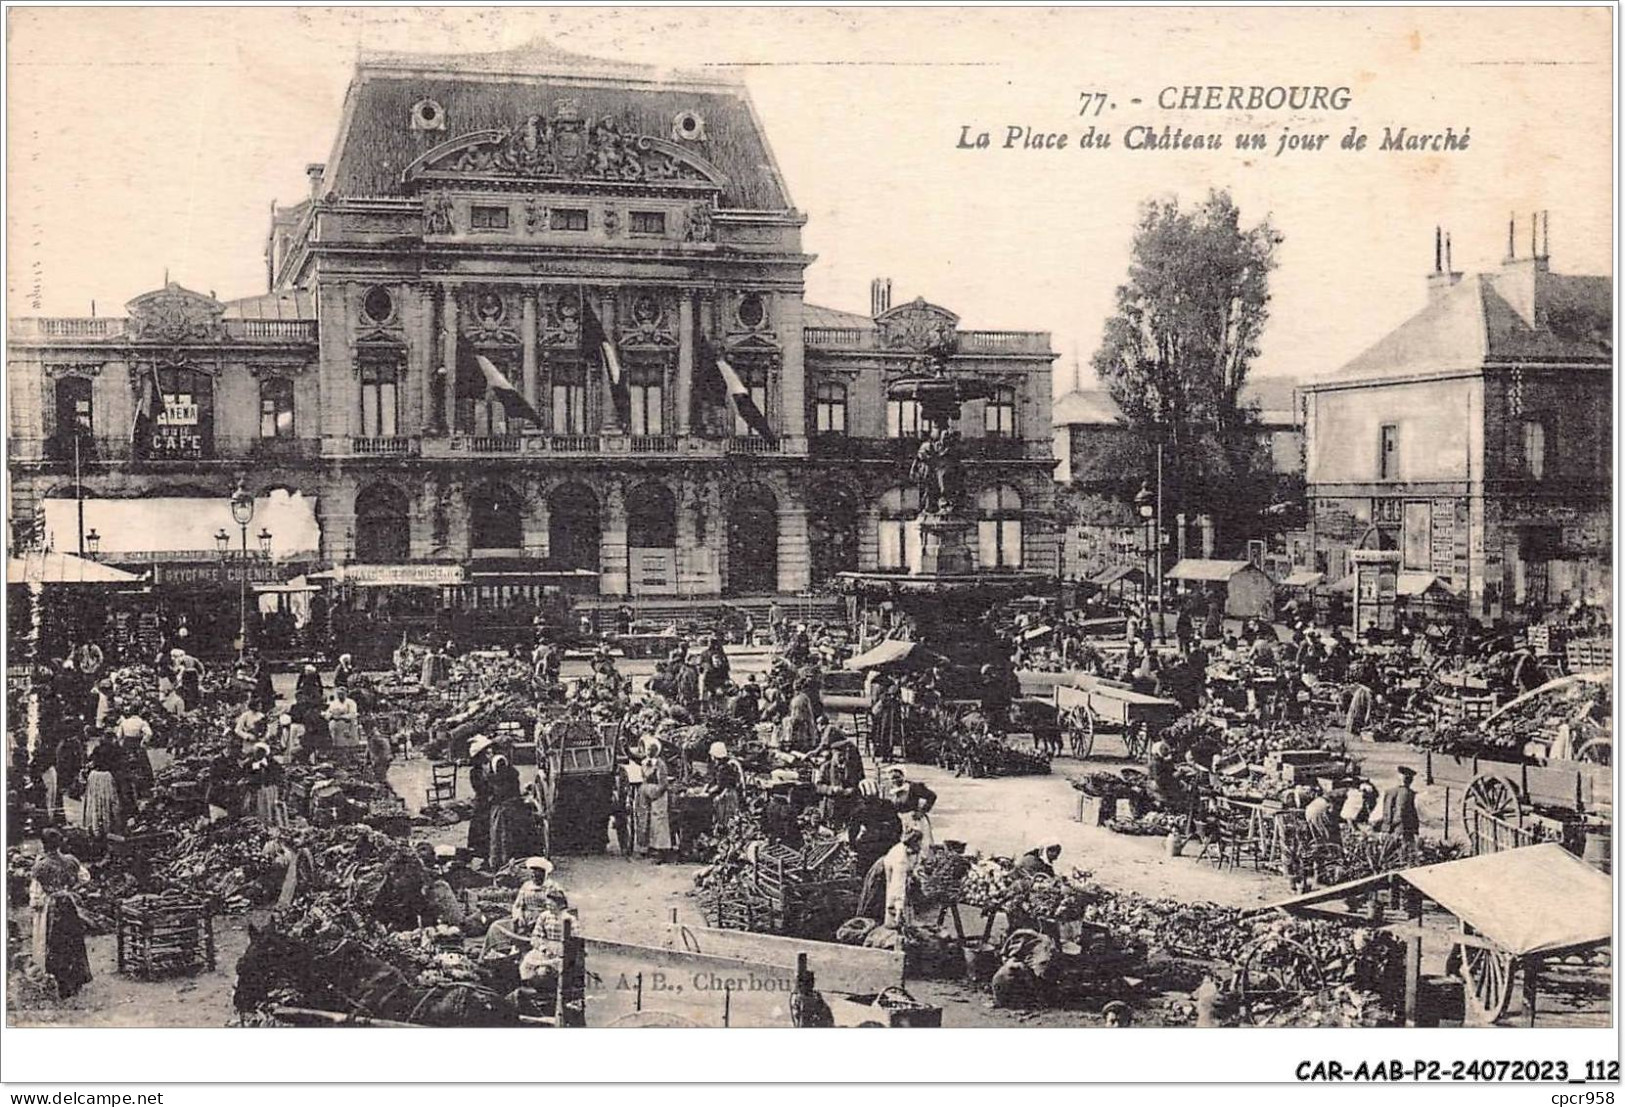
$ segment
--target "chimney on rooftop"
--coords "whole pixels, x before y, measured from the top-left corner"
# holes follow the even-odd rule
[[[326,166],[322,163],[309,163],[306,167],[306,173],[310,188],[310,199],[315,200],[320,200],[321,186]]]
[[[892,282],[890,278],[874,278],[871,283],[871,317],[877,317],[889,310],[891,306],[892,288]]]
[[[1463,274],[1453,271],[1450,259],[1449,236],[1440,226],[1436,225],[1434,246],[1435,262],[1434,270],[1428,275],[1427,281],[1429,302],[1432,302],[1460,282]]]
[[[1530,250],[1528,257],[1515,256],[1516,228],[1515,217],[1509,221],[1508,239],[1509,253],[1494,281],[1495,290],[1518,314],[1525,324],[1532,328],[1538,325],[1541,306],[1542,290],[1549,267],[1547,248],[1549,241],[1549,214],[1544,212],[1531,213],[1529,238]]]

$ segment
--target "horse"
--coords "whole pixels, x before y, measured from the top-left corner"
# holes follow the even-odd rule
[[[305,941],[249,924],[249,946],[237,964],[233,1003],[238,1012],[249,1012],[270,1002],[273,991],[287,987],[316,1008],[371,1018],[434,1027],[514,1027],[522,1025],[517,1008],[509,998],[487,987],[470,983],[415,985],[398,969],[372,954],[355,939],[347,937],[322,952]]]

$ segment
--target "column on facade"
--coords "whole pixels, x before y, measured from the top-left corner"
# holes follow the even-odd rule
[[[346,284],[326,283],[318,285],[317,293],[319,317],[329,323],[319,329],[320,363],[324,369],[321,380],[321,433],[324,440],[324,453],[340,453],[359,416],[360,400],[360,384],[353,348],[352,321],[355,317]]]
[[[623,481],[618,476],[607,479],[603,486],[603,511],[601,525],[600,568],[600,594],[618,596],[629,594],[629,584],[627,533],[627,516]]]
[[[455,290],[452,286],[442,285],[440,290],[441,300],[441,361],[445,371],[442,382],[446,430],[449,434],[456,424],[456,382],[458,366],[458,308]]]
[[[677,370],[677,378],[675,384],[675,433],[682,437],[690,433],[690,417],[695,351],[695,292],[685,289],[679,296],[679,340]]]
[[[522,352],[522,395],[534,406],[538,406],[537,385],[537,317],[535,296],[527,290],[522,296],[521,330]]]
[[[788,486],[778,502],[777,587],[781,593],[797,593],[805,591],[810,587],[810,563],[807,510],[799,490]]]
[[[405,322],[406,340],[406,377],[402,390],[406,403],[399,425],[400,434],[407,436],[419,435],[427,425],[432,411],[433,361],[433,298],[424,286],[406,286],[401,289],[402,317]]]
[[[806,453],[806,408],[804,350],[801,295],[795,291],[774,293],[773,325],[779,336],[782,352],[779,428],[785,452]]]

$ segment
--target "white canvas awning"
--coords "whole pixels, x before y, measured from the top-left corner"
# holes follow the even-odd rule
[[[1182,559],[1167,573],[1167,579],[1183,581],[1227,582],[1239,573],[1253,567],[1249,561],[1236,560]]]
[[[1324,579],[1325,574],[1309,570],[1297,570],[1285,577],[1279,582],[1282,587],[1295,588],[1301,588],[1312,587],[1321,583]]]
[[[8,584],[136,584],[142,582],[145,578],[108,565],[67,553],[49,552],[32,552],[8,559]]]

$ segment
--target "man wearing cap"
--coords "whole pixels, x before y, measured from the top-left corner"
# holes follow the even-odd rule
[[[1411,787],[1415,772],[1410,766],[1398,766],[1399,780],[1383,793],[1381,804],[1382,818],[1382,828],[1385,833],[1398,836],[1408,845],[1413,845],[1418,835],[1419,823],[1415,794]]]
[[[865,776],[862,758],[855,745],[840,727],[830,724],[824,729],[818,752],[823,758],[816,779],[816,791],[823,799],[823,818],[826,825],[837,831],[846,826],[856,804],[858,786]]]

